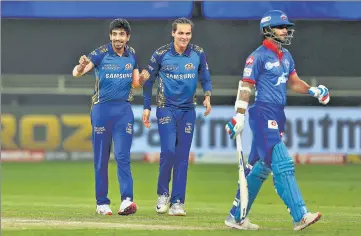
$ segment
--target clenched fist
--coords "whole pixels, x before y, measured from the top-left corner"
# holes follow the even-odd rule
[[[309,94],[314,97],[318,99],[321,104],[326,105],[330,100],[329,90],[323,85],[319,85],[318,87],[312,87],[308,90],[308,94]]]
[[[144,109],[142,116],[143,125],[147,128],[150,128],[151,127],[150,118],[150,112],[152,112],[148,109]]]
[[[76,68],[77,72],[79,73],[83,73],[84,70],[86,66],[90,63],[90,59],[86,56],[84,55],[82,56],[81,56],[79,60],[79,64]]]
[[[82,56],[81,56],[79,60],[79,64],[83,67],[84,67],[90,63],[90,59],[86,56],[84,55]]]
[[[143,69],[140,75],[139,79],[139,83],[142,87],[146,81],[150,78],[150,75],[148,71],[144,69]]]

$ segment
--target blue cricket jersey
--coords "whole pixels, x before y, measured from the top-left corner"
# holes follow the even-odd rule
[[[150,74],[150,79],[145,84],[143,88],[144,102],[144,109],[151,109],[152,88],[155,81],[158,77],[157,107],[171,107],[185,109],[190,109],[195,107],[195,95],[198,79],[199,79],[204,92],[207,95],[211,95],[212,87],[209,70],[205,54],[202,48],[196,45],[190,44],[182,55],[178,54],[175,50],[173,41],[172,43],[163,46],[154,52],[151,58],[147,69]]]
[[[133,70],[138,68],[134,49],[126,45],[123,55],[121,57],[113,50],[111,42],[96,49],[88,55],[89,59],[95,65],[94,71],[96,79],[95,90],[92,99],[93,104],[101,103],[109,101],[130,101],[133,99],[133,95],[131,91],[131,87],[133,74]]]
[[[277,50],[277,45],[273,42],[269,40],[264,40],[263,45],[259,47],[247,58],[245,67],[243,73],[243,81],[255,84],[256,92],[255,101],[270,103],[280,105],[286,105],[287,95],[287,83],[289,76],[296,72],[294,61],[290,53],[287,49],[283,48],[280,53]]]

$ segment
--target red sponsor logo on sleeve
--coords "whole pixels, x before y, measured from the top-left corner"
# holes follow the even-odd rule
[[[246,61],[246,65],[250,65],[254,62],[254,58],[255,57],[252,56],[248,57]]]

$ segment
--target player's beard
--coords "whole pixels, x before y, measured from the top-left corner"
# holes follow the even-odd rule
[[[287,34],[283,35],[279,35],[278,38],[281,42],[285,42],[287,37]]]
[[[113,45],[115,49],[120,50],[126,45],[126,43],[122,41],[120,41],[116,40],[118,41],[113,41]]]

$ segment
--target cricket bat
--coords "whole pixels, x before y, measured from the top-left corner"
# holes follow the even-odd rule
[[[238,179],[240,195],[239,206],[240,216],[239,220],[237,215],[234,219],[238,222],[242,221],[246,216],[247,212],[248,202],[249,197],[248,196],[248,188],[247,181],[245,175],[244,161],[242,144],[241,139],[241,133],[236,136],[236,142],[238,159],[239,167],[239,181]],[[239,81],[239,82],[236,101],[238,101],[240,96],[240,89],[242,86],[242,80]]]
[[[248,204],[248,186],[247,181],[245,175],[244,161],[242,144],[241,139],[241,134],[240,134],[236,136],[236,142],[238,158],[239,166],[239,180],[240,202],[239,200],[240,219],[236,219],[237,221],[241,221],[246,217]]]

